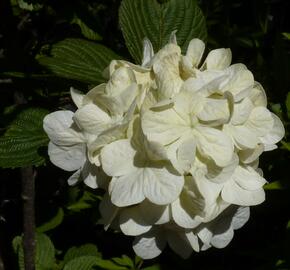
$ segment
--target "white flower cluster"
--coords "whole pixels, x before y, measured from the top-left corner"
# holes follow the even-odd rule
[[[75,113],[68,111],[57,111],[46,116],[44,120],[44,128],[50,139],[48,151],[52,163],[66,171],[75,171],[68,181],[71,185],[83,180],[89,187],[106,189],[106,193],[100,206],[102,224],[121,230],[125,235],[136,236],[132,247],[141,258],[148,259],[158,256],[167,243],[176,253],[186,258],[194,251],[206,250],[210,247],[223,248],[231,241],[235,230],[243,226],[249,218],[249,207],[263,202],[265,198],[263,186],[266,182],[258,166],[259,156],[265,151],[273,150],[284,135],[284,129],[280,119],[266,108],[267,103],[265,93],[261,85],[255,81],[251,72],[242,64],[231,64],[231,51],[227,49],[217,49],[210,52],[202,63],[205,45],[200,39],[193,39],[189,44],[186,55],[182,55],[173,33],[168,44],[154,55],[151,42],[145,39],[143,62],[141,66],[124,61],[112,61],[105,73],[109,78],[107,83],[99,85],[84,95],[72,88],[71,92],[72,98],[78,109]]]

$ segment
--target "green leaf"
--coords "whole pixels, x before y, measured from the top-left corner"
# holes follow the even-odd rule
[[[82,210],[87,209],[94,207],[99,200],[100,198],[99,196],[93,193],[88,191],[84,191],[82,195],[78,200],[67,206],[67,209],[73,211],[78,212]]]
[[[97,269],[93,266],[96,266],[97,258],[93,256],[81,256],[83,257],[78,257],[68,262],[63,269],[64,270],[90,270]]]
[[[281,34],[287,39],[290,40],[290,33],[285,32]]]
[[[287,150],[290,151],[290,143],[289,142],[281,141],[283,147],[281,147]]]
[[[286,102],[284,103],[286,103],[287,115],[290,120],[290,93],[289,91],[286,98]]]
[[[0,167],[7,168],[21,167],[33,165],[38,166],[45,162],[45,158],[39,154],[39,147],[47,146],[48,142],[48,138],[46,134],[43,129],[43,120],[44,116],[49,112],[44,109],[34,108],[30,108],[25,110],[21,112],[11,124],[8,128],[4,136],[0,137]]]
[[[82,35],[86,38],[92,40],[97,40],[95,41],[102,40],[102,37],[96,32],[92,29],[79,18],[80,17],[75,16],[72,21],[73,24],[77,24],[80,28]]]
[[[79,247],[73,247],[69,249],[66,253],[64,257],[64,262],[67,263],[72,260],[78,257],[89,256],[93,256],[94,258],[99,257],[97,258],[101,257],[101,253],[98,250],[97,246],[93,244],[86,244]]]
[[[169,0],[168,2],[160,4],[155,0],[123,0],[120,7],[119,14],[119,22],[129,51],[137,63],[141,63],[143,47],[143,40],[146,36],[152,42],[155,53],[168,42],[171,33],[176,30],[177,41],[184,53],[192,37],[193,38],[199,38],[205,40],[207,35],[205,19],[202,12],[194,0]]]
[[[50,52],[50,56],[41,56],[37,57],[38,62],[50,70],[51,72],[60,77],[79,81],[91,84],[98,84],[104,82],[104,79],[102,75],[103,70],[108,66],[113,59],[121,59],[114,52],[102,45],[80,39],[66,39],[53,45]]]
[[[59,208],[55,216],[47,222],[38,227],[37,228],[37,232],[42,233],[49,231],[55,228],[62,223],[64,216],[64,212],[62,208]]]
[[[121,255],[123,256],[120,258],[116,257],[111,259],[113,260],[111,261],[113,261],[118,264],[122,266],[128,266],[130,268],[134,268],[134,261],[133,263],[132,259],[125,255]]]
[[[281,181],[275,181],[271,183],[265,185],[264,188],[266,190],[279,190],[283,189],[283,187],[280,182]]]
[[[36,3],[32,4],[34,3],[29,3],[29,1],[19,0],[12,0],[10,1],[12,6],[17,6],[21,9],[29,11],[36,11],[40,10],[43,6],[43,5]]]
[[[55,250],[53,244],[49,238],[49,237],[44,234],[38,233],[36,235],[36,249],[35,260],[36,270],[50,270],[54,267],[55,263]],[[12,244],[15,252],[18,256],[18,260],[19,268],[20,270],[24,270],[24,256],[22,244],[22,237],[20,236],[16,236],[13,240]]]

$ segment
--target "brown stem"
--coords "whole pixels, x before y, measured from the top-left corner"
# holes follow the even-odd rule
[[[22,184],[22,188],[23,210],[23,240],[24,260],[25,270],[35,270],[35,249],[36,245],[35,236],[35,215],[34,208],[35,186],[35,175],[32,166],[21,168]]]

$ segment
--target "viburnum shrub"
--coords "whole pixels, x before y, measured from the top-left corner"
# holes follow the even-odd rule
[[[50,139],[48,151],[52,163],[65,170],[74,172],[67,182],[71,185],[83,180],[90,188],[103,188],[106,192],[100,205],[101,217],[100,221],[106,228],[111,227],[135,238],[133,248],[137,255],[145,259],[153,258],[159,255],[167,243],[177,253],[186,259],[193,251],[205,250],[211,247],[224,248],[232,240],[234,232],[246,223],[250,215],[249,207],[262,203],[265,198],[263,186],[266,182],[259,167],[259,156],[265,151],[272,151],[284,135],[284,128],[279,118],[268,110],[265,92],[244,64],[231,64],[231,50],[222,48],[210,51],[204,58],[205,43],[198,39],[193,39],[189,44],[186,54],[182,55],[173,32],[168,44],[154,54],[150,40],[144,39],[144,52],[142,65],[136,65],[126,61],[113,60],[104,72],[108,79],[107,83],[98,85],[85,95],[75,89],[71,89],[71,96],[77,108],[76,112],[68,111],[55,111],[44,118],[44,128]]]

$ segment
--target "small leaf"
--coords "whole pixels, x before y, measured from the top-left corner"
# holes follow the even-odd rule
[[[11,2],[12,6],[16,6],[15,5],[19,6],[19,8],[24,10],[31,11],[36,11],[40,10],[43,6],[43,5],[36,3],[29,3],[29,1],[21,0],[13,0],[13,1],[11,0]]]
[[[118,264],[122,266],[129,266],[130,268],[134,268],[134,261],[133,263],[132,259],[125,255],[121,255],[123,256],[120,258],[116,257],[111,259],[113,260],[111,261],[113,261]]]
[[[155,53],[167,43],[172,32],[176,30],[177,41],[184,53],[192,37],[193,38],[199,38],[205,40],[207,35],[205,19],[200,9],[197,5],[196,1],[190,0],[170,0],[167,2],[160,4],[155,0],[123,0],[120,7],[119,14],[119,20],[122,32],[125,39],[128,50],[137,63],[141,63],[143,47],[143,39],[146,37],[152,42]]]
[[[281,141],[281,143],[283,146],[283,148],[289,151],[290,151],[290,143],[289,142]]]
[[[36,270],[49,270],[53,269],[55,262],[55,250],[53,244],[49,238],[49,237],[44,234],[38,233],[36,235],[36,247],[35,262]],[[13,240],[12,244],[15,252],[18,256],[18,260],[19,268],[20,270],[24,270],[24,256],[22,244],[22,237],[18,236],[16,236]]]
[[[0,137],[0,167],[7,168],[21,167],[33,165],[37,166],[41,165],[45,162],[45,158],[38,153],[40,147],[47,146],[48,142],[47,136],[42,127],[43,123],[43,118],[48,112],[47,110],[35,108],[31,108],[21,112],[11,124],[8,128],[4,136]]]
[[[287,39],[290,40],[290,33],[285,32],[281,34]]]
[[[78,212],[82,210],[91,208],[95,206],[96,202],[100,200],[99,196],[93,193],[88,191],[84,191],[84,192],[80,198],[78,200],[67,206],[67,209],[73,211]]]
[[[93,256],[94,258],[99,257],[97,258],[101,257],[101,254],[98,250],[96,245],[92,244],[86,244],[79,247],[73,247],[69,249],[66,253],[64,257],[64,262],[67,263],[72,260],[78,257],[89,256]]]
[[[266,190],[279,190],[283,189],[283,187],[279,181],[275,181],[271,183],[265,185],[264,188]]]
[[[49,231],[55,228],[62,223],[64,216],[64,212],[62,208],[59,208],[55,216],[47,222],[43,224],[37,228],[37,232],[42,233]]]
[[[95,41],[102,40],[102,37],[96,32],[92,29],[79,18],[80,17],[75,16],[72,21],[73,24],[77,24],[80,28],[81,32],[85,38],[92,40],[97,40]]]
[[[104,79],[102,75],[103,70],[108,66],[113,59],[121,59],[114,52],[102,45],[80,39],[66,39],[53,45],[50,52],[51,56],[39,56],[37,59],[39,63],[49,69],[51,72],[60,77],[79,81],[87,83],[96,84],[104,82]]]

